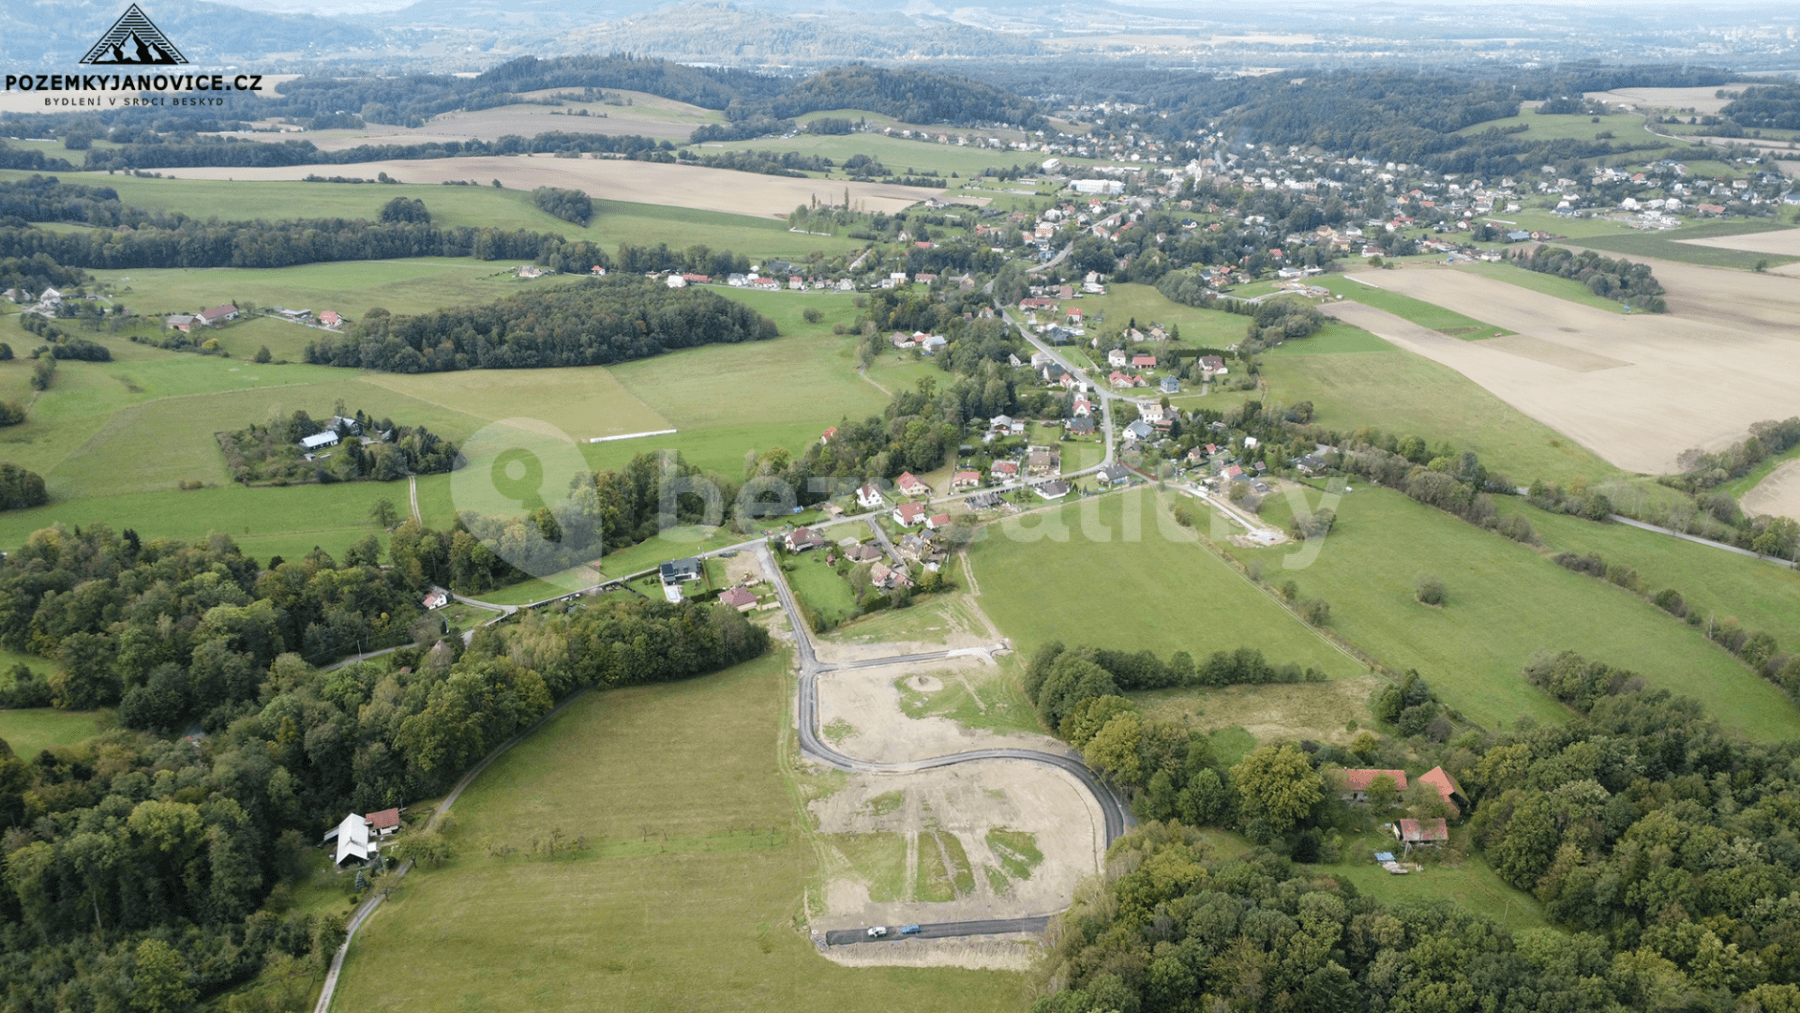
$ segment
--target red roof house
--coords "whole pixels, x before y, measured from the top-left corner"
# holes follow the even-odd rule
[[[1420,783],[1427,784],[1436,789],[1454,814],[1460,816],[1461,808],[1452,796],[1464,795],[1460,786],[1440,765],[1418,778]]]

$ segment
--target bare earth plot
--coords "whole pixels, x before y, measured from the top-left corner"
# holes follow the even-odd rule
[[[1718,97],[1719,86],[1698,87],[1649,87],[1616,89],[1611,91],[1585,93],[1586,97],[1614,103],[1626,103],[1640,108],[1659,109],[1693,109],[1700,114],[1716,114],[1733,99]],[[1739,91],[1757,82],[1722,86],[1724,90]]]
[[[666,205],[748,215],[782,217],[826,190],[835,198],[847,189],[851,200],[870,211],[896,212],[944,191],[882,183],[864,183],[770,176],[726,170],[614,159],[488,156],[468,156],[426,160],[396,160],[336,165],[308,165],[277,167],[196,167],[174,170],[172,176],[197,179],[298,180],[310,175],[374,178],[383,171],[405,182],[433,183],[450,180],[500,181],[506,188],[530,190],[542,186],[581,189],[613,200]]]
[[[1669,316],[1745,329],[1760,334],[1789,339],[1800,337],[1800,279],[1771,272],[1765,274],[1631,255],[1626,259],[1648,265],[1666,289]],[[1732,242],[1751,241],[1755,235],[1720,237]],[[1773,232],[1765,234],[1772,237],[1785,236],[1788,232]]]
[[[1780,299],[1780,291],[1762,288],[1735,325],[1680,315],[1617,315],[1454,270],[1410,269],[1379,274],[1378,285],[1519,332],[1507,338],[1468,343],[1431,332],[1379,310],[1348,302],[1328,304],[1325,311],[1458,371],[1513,406],[1569,436],[1622,469],[1646,473],[1673,471],[1676,456],[1689,446],[1720,448],[1742,437],[1753,422],[1793,414],[1795,376],[1800,376],[1800,343],[1771,318],[1790,315],[1800,324],[1800,287],[1791,303]],[[1670,304],[1704,298],[1689,275],[1678,279],[1657,266],[1657,275],[1671,291]],[[1781,284],[1789,280],[1701,269],[1701,281],[1723,274],[1722,288],[1731,289],[1740,277]]]
[[[856,758],[876,762],[903,762],[986,748],[1015,748],[1067,753],[1067,744],[1044,735],[1009,733],[967,727],[948,717],[911,718],[902,711],[897,679],[916,680],[915,691],[935,692],[944,680],[965,676],[973,681],[986,662],[976,658],[958,658],[920,664],[885,666],[835,671],[818,675],[820,725],[835,747]]]
[[[1679,241],[1693,245],[1787,256],[1800,256],[1800,228],[1761,233]],[[1770,268],[1771,273],[1800,277],[1800,263],[1792,263]]]
[[[1780,515],[1800,520],[1800,460],[1793,460],[1780,465],[1740,499],[1740,505],[1748,515]]]

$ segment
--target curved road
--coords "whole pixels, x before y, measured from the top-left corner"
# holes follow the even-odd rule
[[[1049,766],[1073,775],[1095,799],[1103,815],[1104,841],[1107,848],[1126,831],[1131,819],[1123,801],[1083,762],[1072,755],[1017,748],[993,748],[972,750],[919,760],[900,762],[873,762],[856,759],[840,752],[819,738],[816,675],[829,671],[942,659],[951,655],[948,651],[870,659],[840,664],[827,664],[819,662],[801,615],[781,570],[765,545],[758,554],[792,627],[799,659],[798,718],[799,740],[802,753],[843,771],[893,773],[917,771],[988,760],[1017,760]],[[995,926],[1019,923],[1020,918],[966,923],[944,923],[934,927],[932,935],[943,936],[1038,930]],[[841,933],[827,933],[828,942]],[[944,925],[959,926],[954,932]]]

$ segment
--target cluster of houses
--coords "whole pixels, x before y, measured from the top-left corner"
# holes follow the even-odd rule
[[[378,433],[372,436],[366,434],[361,423],[354,418],[335,415],[322,424],[323,428],[319,432],[303,437],[298,441],[304,452],[307,460],[312,460],[315,453],[337,445],[345,438],[358,438],[365,444],[384,442],[392,436],[391,432]]]
[[[1,294],[7,301],[17,304],[32,303],[21,312],[32,313],[49,318],[57,317],[64,302],[64,294],[54,287],[46,287],[37,297],[35,301],[31,300],[29,294],[17,288],[8,288]],[[87,300],[94,300],[94,296],[88,295]]]
[[[331,329],[337,329],[347,322],[338,312],[330,310],[321,311],[315,315],[309,308],[291,309],[278,306],[270,308],[270,313],[280,319],[309,326],[316,326]]]

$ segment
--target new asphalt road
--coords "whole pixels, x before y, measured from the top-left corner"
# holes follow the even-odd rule
[[[793,629],[799,660],[799,738],[801,753],[841,770],[855,772],[903,773],[987,760],[1014,760],[1041,764],[1069,772],[1089,791],[1102,811],[1105,843],[1108,847],[1126,831],[1130,818],[1123,801],[1078,758],[1069,754],[1014,748],[979,749],[905,762],[873,762],[856,759],[837,751],[818,736],[817,675],[828,671],[940,660],[952,652],[936,652],[869,659],[841,664],[822,664],[817,658],[803,619],[778,564],[765,546],[757,550]],[[927,938],[1042,931],[1048,923],[1048,916],[922,925],[918,937]],[[870,941],[865,928],[827,931],[825,940],[832,945]],[[885,938],[890,940],[904,938],[895,926]]]

